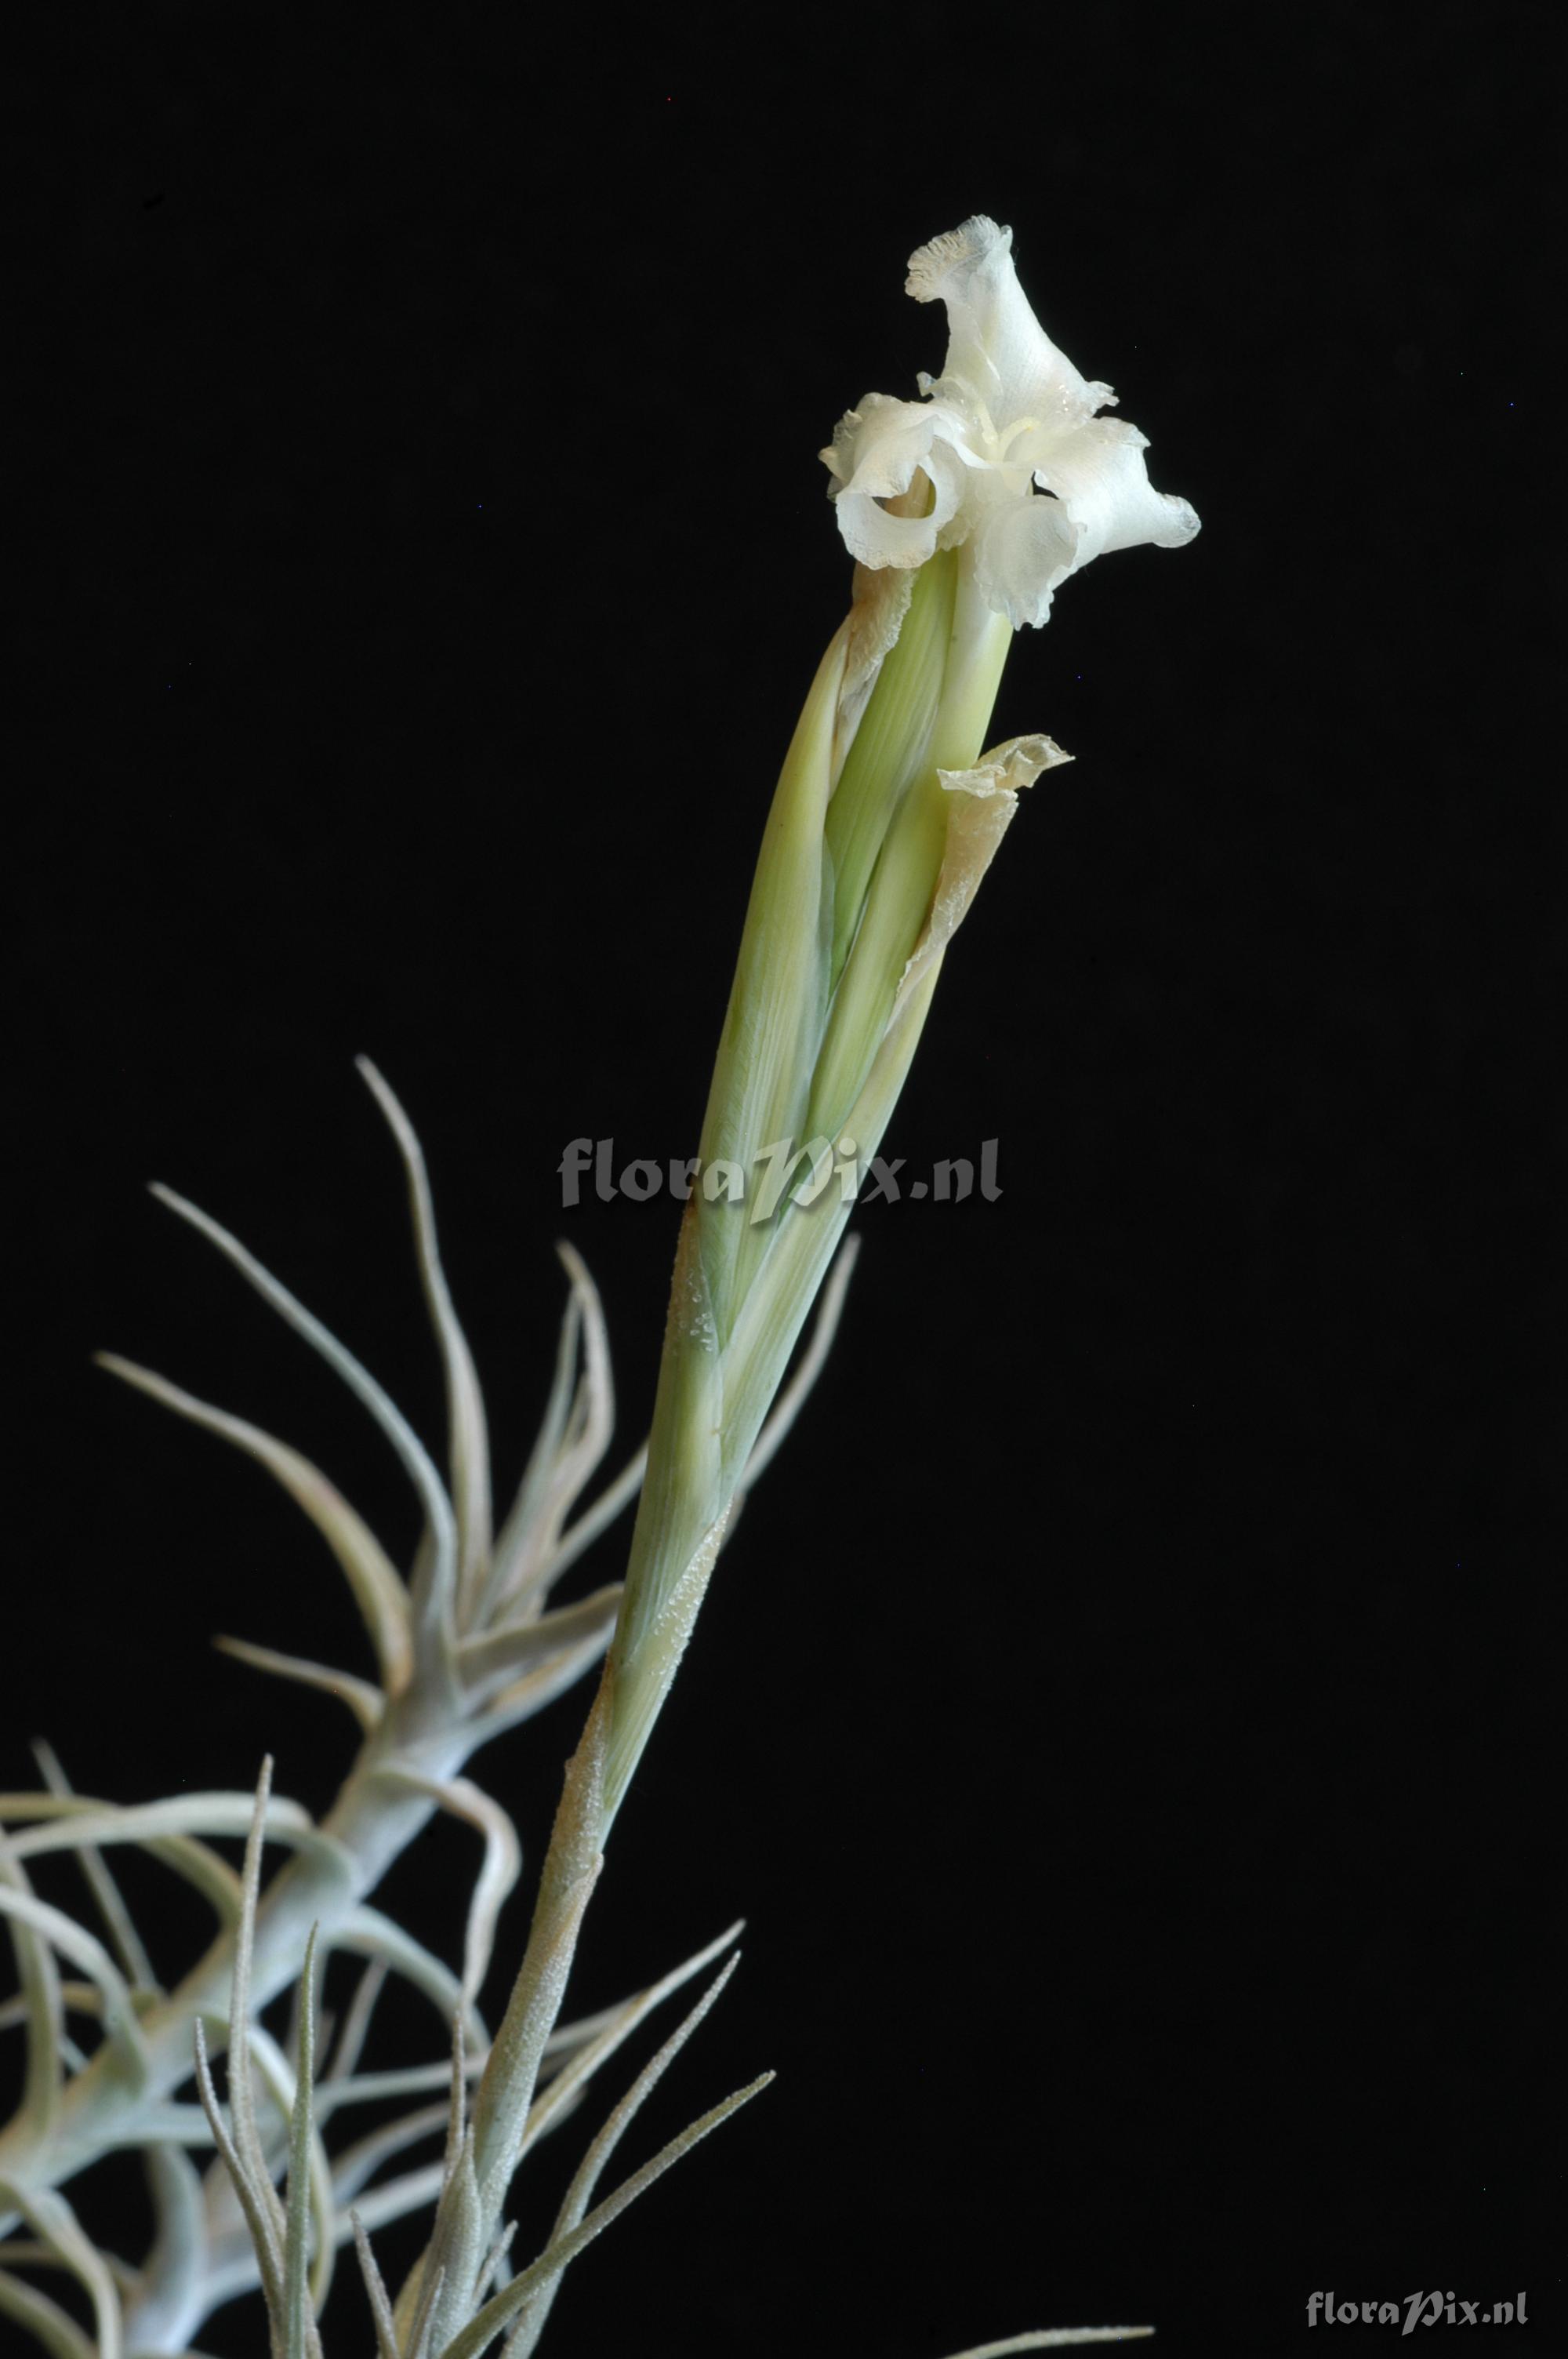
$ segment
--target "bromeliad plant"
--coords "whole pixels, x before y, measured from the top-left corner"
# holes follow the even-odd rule
[[[732,1948],[736,1928],[604,2016],[560,2020],[574,1951],[611,1831],[741,1503],[791,1426],[833,1340],[853,1249],[838,1250],[860,1173],[877,1149],[908,1071],[945,958],[1027,785],[1065,756],[1041,734],[985,747],[1002,666],[1017,628],[1044,622],[1059,582],[1106,549],[1191,538],[1193,510],[1149,486],[1137,430],[1102,416],[1109,388],[1085,381],[1043,333],[1015,279],[1009,232],[978,216],[912,257],[907,291],[947,309],[947,362],[914,402],[871,394],[845,416],[823,458],[855,575],[853,603],[813,681],[768,815],[685,1219],[648,1444],[583,1508],[613,1424],[608,1348],[599,1298],[576,1255],[550,1404],[514,1506],[493,1529],[484,1402],[443,1275],[422,1151],[396,1099],[366,1066],[406,1169],[421,1277],[447,1384],[447,1478],[373,1377],[232,1235],[168,1190],[157,1190],[328,1361],[381,1427],[420,1498],[425,1535],[406,1579],[346,1499],[291,1447],[122,1359],[113,1371],[256,1459],[304,1508],[346,1574],[373,1646],[374,1680],[234,1639],[222,1642],[245,1661],[338,1694],[360,1725],[358,1757],[321,1821],[260,1788],[126,1807],[75,1795],[45,1753],[45,1791],[1,1797],[0,1898],[17,1957],[27,2065],[20,2110],[0,2139],[0,2309],[63,2358],[189,2353],[215,2309],[259,2287],[278,2359],[315,2354],[336,2251],[355,2243],[379,2359],[472,2359],[499,2343],[514,2359],[536,2348],[567,2266],[639,2192],[766,2083],[764,2077],[714,2108],[604,2198],[598,2183],[633,2116],[733,1971],[733,1954],[588,2145],[543,2254],[514,2271],[505,2216],[515,2170],[657,2005]],[[501,1908],[521,1870],[511,1816],[463,1773],[477,1750],[603,1661],[541,1867],[522,1962],[493,2035],[480,2008]],[[479,1829],[485,1847],[458,1968],[426,1950],[370,1898],[390,1863],[440,1810]],[[173,1990],[160,1987],[103,1854],[129,1843],[197,1886],[218,1919],[212,1945]],[[103,2155],[131,2147],[143,2154],[158,2233],[139,2267],[98,2251],[62,2188]],[[373,2073],[360,2065],[378,1992],[391,1974],[427,1994],[450,2027],[450,2055]],[[636,1497],[625,1582],[557,1606],[552,1591]],[[34,1893],[28,1864],[58,1850],[81,1863],[105,1938]],[[394,2298],[370,2241],[378,2226],[433,2203],[427,2243]],[[319,1995],[330,1957],[365,1961],[357,1989],[330,2040]],[[985,2347],[991,2354],[1147,2332],[1113,2328],[1037,2332]],[[92,2309],[92,2334],[30,2272],[73,2276]],[[343,2139],[356,2104],[416,2101],[364,2136]],[[287,2038],[265,2027],[265,2010],[293,1994]],[[264,1842],[291,1854],[262,1891]],[[402,2167],[420,2142],[439,2138],[442,2158]],[[241,1873],[212,1843],[246,1837]],[[228,2049],[226,2114],[210,2060]],[[790,1374],[815,1304],[813,1339]]]

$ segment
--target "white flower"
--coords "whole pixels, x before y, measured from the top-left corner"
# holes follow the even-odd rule
[[[1187,501],[1152,490],[1142,456],[1147,438],[1125,422],[1095,415],[1116,399],[1108,386],[1086,381],[1047,338],[1019,286],[1011,253],[1011,231],[979,215],[919,249],[910,259],[906,291],[921,302],[942,299],[948,314],[949,343],[942,376],[919,375],[923,402],[870,394],[842,419],[823,458],[835,480],[829,486],[844,540],[856,559],[871,568],[918,568],[937,549],[967,544],[974,584],[986,606],[1018,626],[1044,623],[1055,586],[1101,552],[1147,543],[1181,547],[1197,532],[1200,521]],[[928,477],[935,496],[926,516],[892,514],[883,503],[909,492],[918,469]]]

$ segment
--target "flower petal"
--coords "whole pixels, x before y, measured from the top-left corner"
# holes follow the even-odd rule
[[[955,231],[937,236],[910,257],[905,292],[923,303],[941,299],[948,310],[949,343],[941,380],[922,382],[939,399],[946,390],[943,379],[958,378],[982,397],[999,428],[1021,417],[1054,420],[1087,419],[1116,398],[1108,386],[1087,381],[1044,333],[1018,282],[1011,251],[1012,232],[984,216],[973,216]]]
[[[842,537],[863,568],[919,568],[936,551],[968,546],[965,569],[985,603],[1016,627],[1044,623],[1058,583],[1100,553],[1146,543],[1178,548],[1195,536],[1199,521],[1188,503],[1153,491],[1142,458],[1147,440],[1131,426],[1094,414],[1115,398],[1108,386],[1083,378],[1042,330],[1017,281],[1011,253],[1011,232],[984,216],[975,216],[912,255],[906,290],[921,302],[942,300],[948,314],[949,343],[943,376],[920,375],[922,405],[871,394],[844,418],[824,459],[829,469]],[[911,514],[929,485],[930,511]]]
[[[957,506],[957,488],[952,467],[939,461],[936,505],[928,516],[892,515],[882,503],[908,493],[917,470],[927,466],[940,415],[934,407],[872,393],[840,420],[832,445],[819,453],[835,480],[827,488],[837,506],[840,531],[849,550],[860,562],[875,567],[917,568],[935,551],[937,532]]]
[[[1035,468],[1035,482],[1056,495],[1081,534],[1075,566],[1082,566],[1099,554],[1148,543],[1168,548],[1184,547],[1199,530],[1199,519],[1186,499],[1156,492],[1149,482],[1143,453],[1148,439],[1125,421],[1097,418],[1053,441],[1048,455]]]
[[[1044,625],[1048,616],[1054,589],[1084,561],[1081,548],[1082,531],[1070,508],[1060,498],[1032,496],[1000,500],[987,506],[974,535],[975,581],[980,595],[995,612],[1006,614],[1015,629]]]

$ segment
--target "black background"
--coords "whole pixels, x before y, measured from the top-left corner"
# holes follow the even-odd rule
[[[795,712],[849,587],[816,452],[847,405],[940,365],[944,323],[901,294],[909,250],[978,209],[1013,223],[1022,279],[1051,332],[1152,439],[1151,475],[1203,516],[1196,545],[1096,564],[1014,647],[994,734],[1047,728],[1078,758],[1034,789],[956,949],[888,1147],[914,1171],[997,1140],[1000,1201],[870,1206],[846,1328],[817,1397],[739,1533],[612,1845],[577,1987],[597,2006],[747,1914],[742,1974],[632,2140],[631,2160],[763,2065],[780,2081],[573,2272],[550,2348],[937,2354],[1040,2323],[1153,2319],[1170,2355],[1386,2346],[1391,2331],[1306,2330],[1307,2297],[1530,2296],[1529,2348],[1565,2349],[1553,2093],[1562,1460],[1559,782],[1532,729],[1549,659],[1548,110],[1553,61],[1544,6],[1133,9],[837,16],[781,38],[764,21],[523,30],[510,10],[75,15],[53,60],[21,75],[24,707],[10,1082],[24,1208],[10,1234],[17,1443],[5,1778],[28,1784],[35,1726],[87,1791],[248,1786],[270,1746],[282,1789],[323,1809],[351,1747],[341,1715],[211,1654],[214,1627],[365,1668],[327,1558],[255,1472],[90,1370],[97,1344],[138,1357],[310,1451],[406,1555],[415,1512],[369,1423],[140,1183],[161,1175],[241,1233],[436,1432],[438,1408],[391,1152],[350,1059],[373,1053],[419,1124],[507,1484],[544,1397],[568,1235],[604,1290],[629,1449],[650,1403],[675,1219],[668,1201],[560,1204],[565,1143],[612,1135],[617,1161],[692,1152],[759,829]],[[581,1694],[478,1763],[538,1858]],[[455,1957],[473,1839],[437,1830],[391,1896]],[[584,2116],[520,2191],[523,2244],[544,2232]],[[219,2354],[263,2347],[235,2310],[200,2338]],[[328,2347],[363,2339],[345,2267]],[[154,1912],[168,1972],[195,1929]],[[134,2247],[135,2190],[103,2194]]]

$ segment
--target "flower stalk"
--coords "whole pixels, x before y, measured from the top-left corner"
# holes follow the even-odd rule
[[[1136,429],[1096,418],[1110,389],[1084,381],[1039,329],[1012,274],[1009,233],[979,217],[911,257],[909,292],[947,305],[948,362],[918,405],[870,395],[825,451],[845,539],[858,556],[854,605],[819,665],[783,768],[764,832],[702,1134],[699,1177],[682,1220],[643,1494],[604,1685],[609,1702],[602,1830],[608,1834],[687,1644],[721,1540],[734,1487],[848,1218],[859,1176],[875,1154],[912,1062],[946,951],[1016,809],[1019,789],[1067,756],[1046,736],[1014,739],[981,756],[1014,630],[1045,618],[1055,584],[1101,549],[1149,538],[1179,546],[1197,528],[1190,507],[1149,488]],[[780,1160],[807,1175],[782,1192],[759,1190],[759,1174]]]
[[[1179,547],[1198,529],[1191,507],[1149,487],[1137,430],[1096,416],[1115,397],[1083,379],[1044,335],[1016,283],[1009,232],[979,215],[912,255],[906,291],[946,305],[950,344],[942,378],[922,377],[922,404],[868,395],[824,451],[844,541],[857,559],[852,608],[823,655],[789,746],[763,832],[702,1132],[697,1179],[681,1220],[645,1473],[616,1627],[584,1740],[568,1766],[529,1945],[475,2108],[481,2122],[524,2118],[542,2028],[557,1997],[607,1840],[691,1635],[753,1448],[910,1069],[945,958],[1027,786],[1067,756],[1045,735],[1013,738],[982,752],[1014,632],[1045,620],[1056,585],[1099,552],[1148,540]],[[512,2136],[493,2130],[484,2235],[493,2234]],[[401,2299],[414,2302],[443,2233],[436,2236]]]
[[[233,2292],[262,2285],[277,2359],[312,2359],[335,2246],[357,2243],[382,2359],[476,2359],[501,2336],[516,2359],[535,2348],[566,2267],[642,2190],[766,2083],[736,2092],[596,2204],[596,2180],[647,2093],[723,1987],[727,1966],[606,2122],[572,2181],[544,2253],[510,2278],[502,2218],[516,2166],[653,2006],[730,1945],[733,1930],[623,2006],[583,2025],[558,2024],[578,1939],[611,1828],[676,1669],[738,1506],[792,1422],[831,1341],[853,1248],[837,1255],[860,1182],[895,1109],[950,945],[1027,787],[1066,756],[1043,734],[985,744],[1013,635],[1045,619],[1055,587],[1099,552],[1144,541],[1178,547],[1198,528],[1190,507],[1149,487],[1136,429],[1097,415],[1113,398],[1051,346],[1016,285],[1007,231],[979,216],[911,257],[908,292],[947,307],[948,356],[916,404],[868,395],[822,454],[855,573],[852,606],[817,666],[764,828],[677,1254],[649,1443],[572,1522],[609,1441],[613,1415],[602,1321],[588,1273],[565,1247],[572,1295],[544,1428],[510,1516],[493,1521],[484,1403],[442,1271],[419,1142],[379,1074],[365,1072],[402,1151],[426,1300],[447,1379],[447,1476],[371,1375],[238,1242],[183,1200],[160,1192],[330,1364],[381,1426],[423,1505],[426,1536],[406,1576],[348,1502],[294,1448],[124,1360],[113,1371],[260,1462],[309,1516],[349,1582],[376,1658],[374,1681],[243,1641],[226,1642],[243,1660],[339,1695],[361,1725],[361,1754],[324,1821],[269,1795],[192,1794],[126,1810],[74,1795],[47,1758],[48,1793],[0,1797],[24,1832],[0,1839],[0,1908],[17,1956],[22,1990],[0,2017],[27,2027],[24,2100],[0,2141],[0,2241],[5,2258],[57,2263],[92,2303],[99,2350],[176,2353]],[[551,1700],[608,1649],[596,1698],[565,1779],[519,1973],[492,2042],[476,2008],[500,1907],[521,1868],[508,1813],[460,1772],[475,1750]],[[439,1808],[483,1836],[460,1976],[367,1902],[385,1868]],[[103,1855],[117,1843],[137,1843],[194,1885],[220,1919],[210,1951],[172,1989],[160,1989]],[[115,2146],[146,2152],[159,2234],[142,2269],[110,2271],[58,2189]],[[423,1989],[454,2025],[452,2063],[377,2074],[356,2071],[376,1993],[390,1972]],[[446,2158],[364,2190],[382,2163],[431,2132],[425,2105],[330,2154],[322,2132],[344,2106],[446,2082]],[[642,1487],[624,1587],[548,1610],[549,1589]],[[27,1864],[56,1850],[80,1855],[112,1946],[32,1892]],[[326,2070],[316,2072],[318,1970],[335,1951],[372,1961]],[[435,2201],[431,2240],[393,2303],[366,2230]],[[0,2311],[81,2359],[87,2338],[49,2298],[0,2266]],[[265,2029],[260,2011],[300,1975],[291,2056]],[[1050,2330],[985,2348],[1000,2354],[1144,2330]],[[95,2015],[103,2035],[89,2056],[66,2033],[66,2011]],[[268,1837],[295,1854],[263,1894],[260,1859]],[[243,1879],[210,1844],[249,1829]],[[229,2049],[228,2121],[207,2059]],[[220,2155],[202,2183],[185,2149],[211,2143]],[[818,1294],[816,1336],[784,1381]],[[195,2041],[199,2104],[179,2100]],[[253,2064],[273,2110],[257,2111]]]

